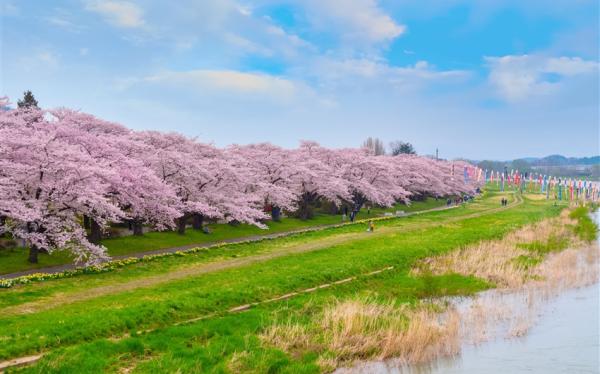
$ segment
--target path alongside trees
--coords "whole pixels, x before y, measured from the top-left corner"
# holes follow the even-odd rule
[[[207,221],[223,220],[233,225],[244,223],[264,228],[268,219],[279,220],[282,213],[309,220],[317,206],[328,205],[336,212],[348,205],[354,214],[365,205],[387,207],[427,196],[438,197],[452,195],[472,194],[480,184],[476,178],[462,178],[462,170],[476,176],[476,168],[463,161],[448,162],[407,154],[395,156],[380,155],[368,149],[328,149],[314,142],[302,142],[298,148],[289,150],[269,144],[237,145],[221,149],[175,133],[130,130],[121,125],[105,121],[88,114],[64,108],[41,110],[32,96],[16,108],[0,111],[0,229],[0,233],[22,241],[30,248],[29,261],[36,264],[40,252],[69,251],[77,263],[94,264],[108,259],[106,248],[100,242],[112,223],[127,223],[135,235],[142,235],[144,224],[155,230],[173,230],[184,235],[189,222],[194,230],[203,230]],[[0,106],[9,107],[5,98]]]

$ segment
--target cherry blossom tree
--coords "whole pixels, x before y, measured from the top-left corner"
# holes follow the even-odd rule
[[[160,230],[173,227],[175,219],[181,215],[179,208],[179,201],[172,187],[162,181],[153,171],[143,158],[138,157],[148,151],[146,144],[135,140],[130,130],[120,125],[101,120],[91,115],[62,108],[48,112],[60,124],[59,129],[70,134],[64,140],[74,145],[78,146],[91,157],[100,162],[105,162],[114,173],[112,179],[108,181],[109,187],[107,196],[113,199],[126,213],[136,235],[142,235],[142,224],[149,224],[155,229]],[[91,226],[91,238],[93,242],[98,243],[100,238],[100,226],[92,219]]]
[[[252,183],[246,179],[244,174],[237,171],[225,157],[223,151],[206,144],[202,144],[178,134],[172,133],[167,134],[151,131],[147,131],[136,134],[136,138],[148,145],[148,151],[142,156],[162,180],[174,189],[179,200],[182,213],[177,221],[178,232],[183,235],[189,217],[194,217],[196,229],[200,226],[204,217],[222,219],[229,221],[244,222],[264,227],[260,220],[267,218],[260,208],[260,196],[246,189]]]
[[[391,166],[391,174],[396,178],[396,183],[411,193],[413,197],[430,195],[431,196],[443,196],[453,193],[452,189],[448,185],[448,180],[441,171],[441,163],[429,158],[405,154],[394,156],[386,156]]]
[[[233,160],[222,150],[207,144],[195,143],[194,150],[195,159],[201,161],[200,166],[205,172],[205,176],[197,191],[200,198],[219,211],[219,215],[229,222],[241,222],[255,225],[262,228],[267,228],[261,221],[269,218],[263,211],[263,199],[259,191],[252,188],[253,180],[245,169],[236,167]]]
[[[377,205],[389,207],[398,201],[408,201],[410,194],[393,176],[390,172],[391,168],[390,161],[390,157],[373,155],[363,149],[345,149],[335,152],[339,155],[337,163],[333,166],[342,170],[342,177],[349,183],[349,187],[356,212],[367,202]]]
[[[351,200],[351,195],[348,182],[343,178],[341,170],[335,168],[331,159],[332,155],[325,151],[318,143],[314,142],[304,141],[297,150],[294,151],[296,159],[298,160],[298,166],[303,168],[303,172],[298,175],[294,178],[299,197],[297,214],[302,219],[310,218],[312,214],[310,206],[323,198],[337,205],[338,205],[344,200]]]
[[[267,143],[242,146],[236,145],[230,146],[227,150],[227,155],[231,160],[235,168],[246,174],[246,178],[249,182],[247,190],[259,195],[266,206],[270,208],[272,220],[278,221],[280,217],[281,209],[292,211],[296,209],[300,192],[298,185],[300,175],[306,172],[297,156],[298,154]]]
[[[99,245],[101,230],[113,222],[132,221],[135,234],[141,234],[143,223],[158,229],[174,227],[183,235],[189,218],[193,218],[193,228],[200,229],[205,218],[247,223],[265,227],[265,206],[271,206],[272,218],[277,220],[280,209],[295,213],[302,219],[310,218],[313,206],[324,199],[338,205],[344,202],[352,203],[356,211],[367,202],[382,206],[391,206],[399,200],[409,204],[410,198],[470,194],[482,185],[477,168],[463,161],[446,161],[406,154],[395,156],[377,155],[370,149],[328,149],[314,142],[302,142],[298,149],[288,150],[266,143],[241,146],[237,145],[221,149],[178,134],[152,131],[134,132],[120,125],[99,119],[91,115],[63,108],[45,111],[33,106],[9,109],[7,99],[1,98],[0,106],[0,234],[7,232],[30,245],[30,261],[35,262],[39,250],[51,252],[61,249],[70,250],[79,262],[92,263],[106,258],[105,248]],[[80,221],[87,218],[91,221],[91,238],[87,237]]]
[[[34,107],[0,112],[0,215],[6,217],[0,228],[0,232],[9,232],[16,238],[23,239],[30,248],[29,262],[36,262],[39,249],[51,252],[61,249],[72,252],[77,262],[93,263],[106,258],[105,248],[91,243],[87,240],[85,231],[80,224],[80,216],[88,215],[101,224],[122,219],[125,215],[108,195],[110,184],[106,182],[116,177],[107,162],[95,159],[76,145],[70,144],[66,139],[73,134],[60,127],[60,123],[45,120],[43,112]]]

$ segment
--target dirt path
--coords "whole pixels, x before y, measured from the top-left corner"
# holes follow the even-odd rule
[[[238,258],[223,260],[217,262],[197,264],[176,269],[163,274],[155,275],[116,284],[101,286],[69,293],[60,293],[30,302],[1,309],[2,316],[34,313],[54,308],[58,306],[87,300],[112,294],[131,291],[141,288],[146,288],[185,278],[254,264],[290,255],[304,253],[329,248],[335,245],[343,244],[354,240],[365,239],[367,235],[376,237],[419,229],[441,226],[454,222],[490,214],[515,207],[523,202],[522,198],[517,195],[515,201],[505,207],[488,209],[463,216],[448,218],[441,222],[419,223],[411,224],[398,227],[382,227],[371,233],[367,234],[363,232],[335,234],[325,238],[306,243],[284,245],[274,252],[269,252]]]

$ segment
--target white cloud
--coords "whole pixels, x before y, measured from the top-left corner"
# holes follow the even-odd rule
[[[252,15],[252,11],[248,6],[244,6],[238,5],[237,9],[239,13],[245,16],[250,16]]]
[[[145,22],[143,18],[143,10],[135,4],[130,2],[124,1],[97,0],[88,2],[86,9],[96,12],[104,16],[107,21],[117,26],[127,28],[134,28],[141,27]]]
[[[280,27],[275,20],[260,14],[256,14],[250,5],[240,5],[236,0],[203,1],[193,0],[179,0],[171,2],[158,2],[154,1],[144,2],[143,12],[138,8],[137,17],[128,17],[120,23],[124,26],[142,26],[125,33],[122,38],[135,45],[150,44],[170,47],[176,52],[193,51],[197,54],[205,56],[204,63],[208,60],[221,66],[236,67],[231,63],[242,56],[256,55],[289,60],[305,56],[311,45],[296,35]],[[115,6],[116,0],[105,2],[97,0],[90,0],[88,9],[98,12],[114,23],[118,20],[117,15],[123,13]],[[136,18],[136,22],[126,21],[131,18]]]
[[[339,33],[349,39],[355,41],[374,43],[389,41],[399,36],[405,32],[406,26],[397,23],[387,14],[380,8],[375,0],[354,0],[350,1],[342,0],[312,0],[306,4],[312,10],[311,17],[322,27],[330,28],[332,26],[337,26]]]
[[[228,32],[223,35],[223,39],[229,44],[233,47],[238,48],[247,52],[265,56],[273,56],[273,51],[260,44],[254,42],[250,40],[239,35],[232,33]]]
[[[52,26],[57,27],[70,32],[77,33],[84,29],[85,27],[75,21],[77,18],[69,10],[62,8],[57,8],[53,10],[53,14],[45,18],[45,21]]]
[[[391,66],[381,61],[369,59],[339,59],[321,58],[312,68],[311,74],[324,85],[330,88],[353,87],[360,89],[366,87],[372,87],[377,90],[381,90],[383,86],[403,90],[410,90],[436,83],[462,81],[469,77],[470,72],[459,70],[439,70],[425,61],[419,61],[415,65],[403,66]]]
[[[206,70],[201,69],[181,72],[169,71],[144,78],[143,82],[167,85],[177,87],[190,88],[199,92],[208,93],[211,91],[219,91],[227,93],[254,95],[264,95],[279,98],[288,98],[293,96],[298,92],[300,88],[298,84],[288,79],[260,73],[243,72],[232,70]]]
[[[47,72],[51,71],[55,72],[60,66],[60,55],[53,51],[44,47],[34,48],[35,50],[28,54],[20,57],[17,59],[19,67],[29,74],[32,71],[40,71]]]
[[[597,71],[598,67],[598,62],[594,61],[587,61],[582,59],[578,57],[554,57],[556,58],[551,58],[546,61],[545,65],[545,71],[564,75],[569,76],[588,73],[592,72]]]
[[[578,57],[550,57],[539,55],[509,55],[501,57],[486,57],[485,60],[490,68],[489,81],[495,88],[500,96],[508,101],[517,102],[535,96],[552,94],[561,89],[563,79],[596,72],[598,71],[598,62],[585,60]]]

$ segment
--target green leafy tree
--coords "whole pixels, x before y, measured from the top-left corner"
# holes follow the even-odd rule
[[[30,90],[28,90],[24,92],[24,96],[22,100],[18,100],[17,104],[19,108],[39,108],[38,103],[34,96]]]
[[[407,142],[397,141],[392,141],[394,142],[390,142],[389,149],[390,147],[390,153],[395,156],[401,154],[416,154],[416,151],[411,143]]]

